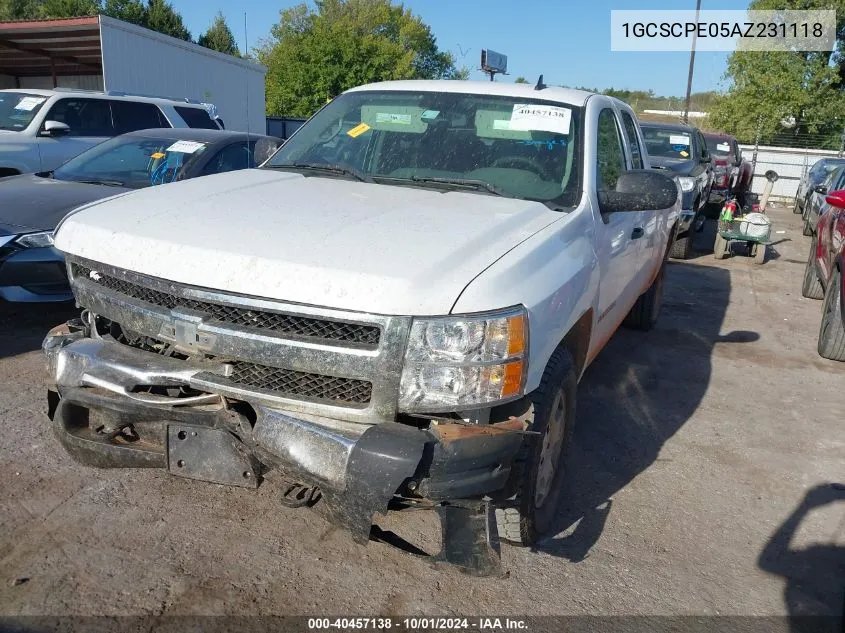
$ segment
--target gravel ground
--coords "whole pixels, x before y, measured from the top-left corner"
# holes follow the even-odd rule
[[[648,334],[620,331],[588,371],[579,388],[578,421],[558,533],[532,551],[503,545],[504,578],[472,579],[449,567],[437,567],[379,543],[359,546],[312,511],[286,509],[279,504],[271,481],[254,492],[174,478],[161,471],[94,470],[72,463],[53,438],[46,419],[44,380],[39,345],[45,330],[71,316],[66,310],[2,308],[0,320],[0,571],[0,615],[234,614],[387,615],[490,614],[729,614],[762,615],[841,613],[845,564],[845,502],[845,493],[824,484],[845,482],[845,443],[842,438],[844,365],[820,359],[815,352],[821,305],[800,296],[800,284],[810,240],[801,236],[799,217],[782,208],[773,210],[777,242],[762,268],[743,255],[718,262],[711,257],[712,225],[699,235],[695,259],[670,265],[664,308],[658,328]],[[381,526],[431,546],[436,524],[428,512],[379,519]]]

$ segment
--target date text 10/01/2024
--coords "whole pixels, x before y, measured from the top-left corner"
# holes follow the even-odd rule
[[[314,631],[325,630],[388,630],[392,629],[412,631],[427,630],[477,630],[484,631],[527,630],[527,622],[520,619],[489,617],[468,618],[408,617],[401,618],[381,617],[368,618],[360,617],[351,618],[308,618],[308,630]]]

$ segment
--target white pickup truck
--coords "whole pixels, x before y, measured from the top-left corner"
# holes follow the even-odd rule
[[[481,82],[408,82],[375,83],[348,91],[321,109],[260,169],[197,179],[98,201],[69,214],[56,230],[55,245],[66,253],[71,283],[82,317],[53,329],[43,343],[50,372],[49,413],[60,442],[81,463],[102,467],[161,467],[178,476],[254,488],[264,479],[281,487],[282,502],[290,506],[323,504],[327,516],[366,543],[376,511],[428,508],[438,511],[444,531],[441,558],[481,574],[497,570],[499,535],[529,545],[552,526],[573,425],[578,378],[621,323],[649,330],[660,310],[666,259],[681,205],[676,181],[648,166],[643,137],[631,108],[615,99],[582,91]]]

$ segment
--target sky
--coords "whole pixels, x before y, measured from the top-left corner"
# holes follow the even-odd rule
[[[486,79],[478,69],[481,49],[488,48],[507,55],[509,76],[497,77],[497,81],[511,81],[521,75],[534,83],[542,73],[546,84],[603,88],[651,90],[662,96],[684,96],[690,55],[683,52],[611,52],[610,47],[610,10],[615,9],[695,9],[695,0],[579,0],[405,0],[404,4],[430,26],[440,48],[454,53],[458,66],[470,67],[472,79]],[[222,11],[243,49],[245,12],[250,49],[268,35],[272,25],[278,22],[280,10],[298,3],[290,0],[171,0],[182,15],[189,29],[195,38],[208,28],[217,10]],[[693,92],[726,88],[723,78],[728,53],[696,52]],[[742,0],[703,0],[701,9],[744,9],[748,4]]]

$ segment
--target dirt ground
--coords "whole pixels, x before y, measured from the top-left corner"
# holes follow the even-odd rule
[[[59,309],[8,309],[0,323],[0,615],[237,614],[381,615],[718,614],[841,614],[845,571],[845,492],[826,484],[845,482],[844,394],[845,365],[821,359],[815,352],[821,302],[803,299],[799,291],[810,239],[801,236],[799,217],[782,207],[773,210],[776,244],[762,268],[743,255],[717,262],[712,256],[712,225],[699,235],[695,258],[672,265],[659,327],[647,334],[622,330],[588,371],[579,388],[577,427],[558,532],[533,551],[503,545],[504,578],[472,579],[451,568],[434,566],[380,543],[359,546],[312,511],[282,508],[271,483],[254,492],[174,478],[161,471],[105,471],[78,466],[61,450],[48,427],[40,342],[46,329],[71,315]],[[427,512],[378,521],[410,539],[430,544],[437,524]]]

